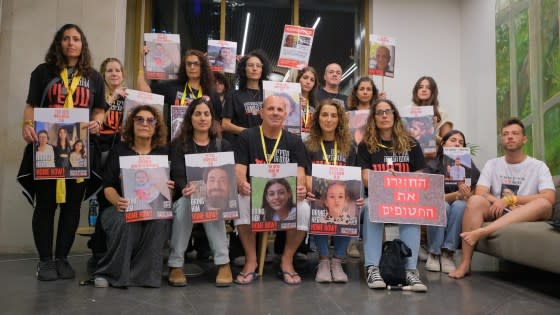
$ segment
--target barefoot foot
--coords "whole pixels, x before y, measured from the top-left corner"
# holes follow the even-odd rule
[[[475,247],[477,242],[484,236],[483,231],[481,228],[479,228],[472,231],[466,232],[461,233],[460,236],[466,243],[473,247]]]
[[[460,279],[468,275],[469,273],[470,267],[469,265],[461,264],[455,269],[457,270],[454,271],[449,273],[448,276],[455,279]]]

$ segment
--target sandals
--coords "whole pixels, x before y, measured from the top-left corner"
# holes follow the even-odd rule
[[[302,280],[300,275],[298,273],[294,272],[293,273],[287,272],[280,270],[277,275],[285,284],[292,285],[297,285],[301,284]],[[292,279],[292,282],[288,281],[287,275],[288,276]],[[297,279],[299,280],[294,281],[295,277],[299,278]]]
[[[259,275],[255,272],[249,272],[247,273],[243,272],[239,272],[238,276],[236,278],[233,282],[239,285],[247,285],[252,283],[258,279],[259,277]],[[243,279],[247,279],[247,277],[251,277],[249,281],[239,281],[239,276],[243,277]]]

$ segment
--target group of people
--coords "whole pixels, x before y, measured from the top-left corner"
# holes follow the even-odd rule
[[[32,73],[29,94],[24,112],[23,137],[28,144],[40,141],[33,127],[33,109],[37,107],[82,107],[91,109],[90,133],[99,137],[100,151],[108,152],[103,173],[103,190],[98,232],[105,235],[105,247],[94,271],[96,287],[160,286],[162,278],[163,246],[170,239],[170,248],[168,282],[174,286],[184,286],[187,282],[183,268],[185,251],[188,245],[193,226],[189,199],[196,189],[185,173],[185,154],[234,151],[240,217],[234,221],[245,255],[245,264],[234,278],[230,268],[228,242],[223,221],[203,223],[217,267],[216,285],[249,284],[257,279],[256,233],[252,231],[250,223],[250,164],[297,163],[295,200],[282,181],[271,183],[263,195],[263,201],[273,209],[289,209],[276,215],[286,217],[297,208],[296,228],[285,231],[278,275],[287,284],[299,284],[303,280],[294,267],[294,256],[309,231],[310,201],[315,200],[311,178],[312,163],[361,167],[363,185],[367,193],[369,171],[422,172],[447,175],[443,154],[443,147],[466,147],[465,135],[457,130],[448,130],[442,135],[435,155],[424,155],[419,143],[404,127],[398,108],[367,76],[357,81],[349,98],[340,92],[341,66],[335,63],[327,65],[324,75],[325,84],[320,88],[317,72],[310,66],[299,71],[297,79],[301,86],[301,129],[308,133],[305,140],[284,129],[290,106],[280,95],[263,98],[263,82],[270,74],[271,66],[264,53],[258,50],[241,57],[237,65],[236,77],[238,89],[226,91],[228,83],[222,75],[211,73],[206,54],[197,50],[188,50],[182,58],[177,80],[149,84],[140,72],[137,85],[140,89],[165,95],[165,104],[188,106],[179,135],[169,143],[167,115],[148,105],[137,106],[128,114],[127,121],[122,122],[123,101],[126,96],[122,63],[113,57],[103,61],[100,74],[93,69],[85,35],[77,25],[67,24],[57,32],[45,59]],[[462,182],[445,186],[446,227],[427,227],[428,270],[444,272],[455,278],[461,278],[469,272],[471,256],[478,240],[511,223],[547,219],[551,217],[555,194],[550,172],[544,163],[524,155],[522,148],[527,139],[522,121],[510,118],[501,129],[501,141],[506,155],[488,162],[479,176],[473,165],[472,186]],[[74,180],[66,180],[65,202],[58,201],[58,185],[53,181],[35,181],[36,203],[33,219],[33,231],[40,258],[37,273],[38,280],[74,278],[74,272],[67,259],[79,218],[80,204],[84,196],[85,185]],[[174,218],[172,222],[165,220],[125,223],[123,212],[128,208],[128,200],[123,197],[118,157],[128,155],[168,155],[171,172],[167,186],[172,192]],[[367,284],[370,288],[381,289],[387,286],[379,270],[385,224],[369,221],[367,197],[357,199],[356,205],[363,213],[362,227]],[[348,282],[343,263],[351,236],[333,236],[334,254],[329,251],[329,237],[314,235],[313,239],[320,254],[316,282]],[[406,281],[402,289],[419,292],[427,291],[427,286],[421,281],[417,268],[421,239],[421,226],[412,224],[399,224],[400,239],[411,249],[412,255],[406,261]],[[413,88],[413,105],[434,107],[434,127],[451,129],[439,107],[437,86],[432,77],[421,77]],[[362,141],[356,145],[350,134],[347,110],[370,109]],[[61,209],[54,260],[52,252],[54,213],[58,205]],[[519,188],[514,195],[501,198],[501,188],[505,184]],[[456,269],[452,254],[462,246],[463,258]],[[80,77],[78,87],[67,82],[74,80],[66,74]],[[88,97],[74,97],[75,103],[69,95],[87,92]],[[40,101],[44,90],[48,90],[46,101]],[[226,188],[214,188],[216,195]],[[482,228],[483,221],[495,221]],[[340,210],[335,216],[345,216]]]
[[[60,167],[64,168],[75,167],[83,167],[87,166],[87,159],[86,148],[83,140],[79,139],[72,141],[68,139],[68,129],[59,126],[57,134],[58,136],[54,146],[48,142],[50,138],[47,130],[41,130],[37,132],[38,141],[36,145],[35,159],[37,168],[49,168]]]

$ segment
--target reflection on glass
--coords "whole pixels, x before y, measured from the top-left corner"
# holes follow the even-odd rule
[[[525,125],[525,131],[527,138],[527,143],[525,144],[523,149],[524,149],[525,154],[532,156],[534,155],[533,152],[534,151],[533,144],[534,143],[533,138],[533,125]]]
[[[509,35],[509,26],[505,23],[496,26],[496,95],[497,117],[507,117],[511,116],[510,79],[510,51],[509,46],[510,42]],[[500,132],[501,126],[497,123],[497,132]]]
[[[543,0],[542,5],[542,27],[540,31],[542,38],[543,78],[543,97],[545,101],[560,91],[560,58],[559,45],[558,0]]]
[[[557,104],[544,113],[544,136],[545,158],[545,162],[549,167],[552,175],[560,175],[560,127],[560,104]]]
[[[517,89],[517,101],[518,115],[521,119],[527,117],[531,112],[530,86],[529,73],[529,42],[528,9],[525,9],[518,14],[514,21],[516,56]]]

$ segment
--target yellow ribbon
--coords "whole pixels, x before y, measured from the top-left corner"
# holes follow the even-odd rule
[[[275,144],[271,153],[270,158],[268,157],[267,150],[264,138],[263,129],[262,131],[262,126],[260,126],[260,133],[262,146],[266,163],[269,164],[270,164],[274,156],[278,146],[280,140],[282,135],[282,129],[281,129]]]
[[[186,104],[187,87],[189,89],[189,93],[194,96],[194,93],[189,83],[187,82],[185,85],[181,98],[180,104],[181,106],[185,106]],[[198,98],[202,97],[202,87],[200,87],[196,96],[196,98]]]
[[[307,128],[307,126],[309,118],[309,100],[307,99],[305,99],[306,105],[306,109],[305,114],[303,119],[304,121],[304,127]]]
[[[325,163],[328,165],[330,164],[327,153],[326,152],[323,141],[321,141],[321,146]],[[334,152],[333,161],[333,165],[337,165],[337,143],[335,140],[334,145]]]
[[[60,75],[62,79],[64,87],[66,90],[66,96],[64,104],[64,108],[73,108],[74,106],[73,95],[81,79],[81,75],[77,71],[73,77],[71,82],[69,84],[68,71],[66,67],[61,71]],[[56,179],[56,203],[66,203],[66,190],[65,179]],[[85,180],[82,178],[77,178],[76,181],[77,183],[81,183]]]

